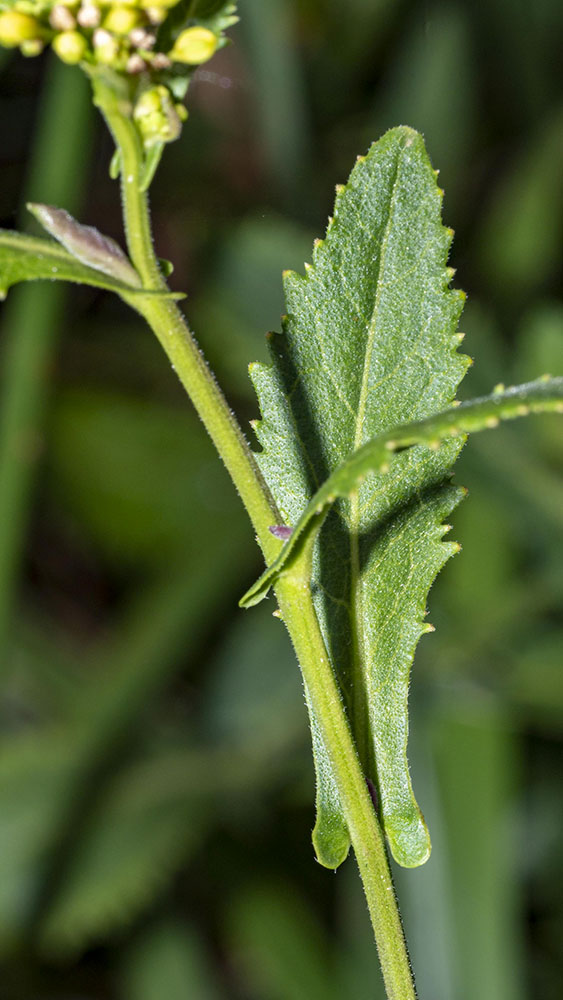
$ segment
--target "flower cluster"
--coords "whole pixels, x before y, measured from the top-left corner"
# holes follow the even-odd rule
[[[135,74],[152,69],[160,70],[171,67],[174,62],[198,66],[214,54],[221,38],[209,28],[197,24],[185,28],[178,36],[168,52],[158,51],[157,38],[159,26],[166,20],[169,10],[177,5],[178,0],[122,0],[118,3],[100,3],[96,0],[61,0],[55,3],[46,3],[41,0],[18,0],[0,12],[0,45],[7,47],[19,47],[25,56],[38,55],[50,43],[57,55],[65,62],[73,64],[83,61],[105,64],[119,71]]]
[[[175,0],[33,0],[0,0],[0,46],[18,47],[24,56],[38,56],[48,44],[61,60],[69,64],[82,64],[87,68],[105,67],[137,83],[134,117],[147,147],[156,141],[167,142],[177,137],[186,114],[184,107],[176,102],[183,94],[181,80],[186,82],[194,68],[207,61],[225,41],[223,30],[236,21],[235,4],[219,0],[194,0],[188,5]]]

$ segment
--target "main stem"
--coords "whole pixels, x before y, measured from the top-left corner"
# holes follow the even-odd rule
[[[343,707],[341,695],[319,627],[310,592],[311,554],[310,545],[296,561],[290,573],[282,576],[275,587],[281,614],[288,628],[333,767],[348,827],[362,878],[389,1000],[414,1000],[416,994],[382,834],[364,778]],[[223,460],[247,510],[267,562],[275,558],[282,544],[268,529],[280,521],[280,515],[241,430],[174,300],[153,294],[145,297],[131,296],[128,302],[143,315],[162,345]],[[106,119],[120,154],[124,222],[130,256],[147,290],[168,292],[152,244],[147,196],[140,189],[143,150],[135,126],[111,86],[99,80],[94,83],[96,101]]]

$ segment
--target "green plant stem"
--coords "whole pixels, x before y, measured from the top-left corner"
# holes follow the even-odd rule
[[[277,554],[281,545],[268,530],[269,526],[280,522],[281,517],[254,460],[251,450],[242,433],[175,302],[154,296],[140,301],[131,301],[131,305],[141,313],[158,338],[205,426],[238,490],[258,535],[266,557]],[[138,134],[133,122],[122,113],[119,101],[111,87],[101,80],[94,80],[96,101],[110,128],[121,156],[121,181],[124,222],[129,253],[146,289],[168,291],[154,252],[150,227],[147,194],[140,189],[141,183],[143,152]]]
[[[276,591],[282,616],[288,627],[302,671],[304,680],[330,757],[363,884],[389,1000],[412,1000],[416,994],[383,836],[351,736],[341,696],[326,649],[312,601],[310,587],[314,539],[310,541],[290,571],[277,582]]]
[[[314,609],[310,591],[312,546],[308,546],[294,563],[290,573],[281,577],[276,586],[281,615],[288,628],[334,769],[344,810],[364,886],[389,1000],[412,1000],[416,995],[382,834],[363,775],[346,718],[341,697]],[[143,315],[161,343],[226,466],[248,512],[267,561],[275,557],[282,545],[268,529],[281,518],[243,435],[175,302],[156,296],[130,303]],[[146,288],[167,290],[153,250],[146,194],[141,192],[142,150],[133,122],[123,114],[110,86],[95,82],[96,100],[114,136],[121,158],[124,221],[129,252]]]

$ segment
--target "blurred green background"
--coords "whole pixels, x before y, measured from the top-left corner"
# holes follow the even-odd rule
[[[236,600],[260,569],[259,554],[228,478],[152,336],[110,294],[38,284],[13,291],[1,312],[0,495],[0,944],[2,1000],[379,1000],[383,996],[369,922],[352,860],[335,875],[315,865],[311,846],[313,781],[306,716],[296,663],[271,603],[243,613]],[[264,332],[279,328],[282,268],[301,269],[331,210],[334,184],[345,180],[356,155],[391,125],[404,123],[422,130],[445,192],[444,219],[457,230],[452,259],[469,297],[463,320],[466,350],[477,359],[462,394],[563,370],[562,236],[563,204],[562,6],[559,0],[427,0],[241,0],[234,42],[198,74],[190,93],[190,122],[165,158],[151,192],[158,252],[175,262],[174,287],[187,290],[189,317],[244,426],[258,414],[245,366],[265,354]],[[431,595],[430,616],[438,631],[421,643],[413,672],[411,758],[415,787],[432,832],[434,851],[424,869],[397,873],[397,885],[422,1000],[554,1000],[561,996],[563,931],[560,767],[563,726],[563,434],[557,418],[545,416],[475,438],[462,454],[456,477],[471,493],[453,519],[464,552],[447,566]],[[25,225],[25,199],[58,203],[121,240],[118,190],[107,174],[112,144],[94,114],[79,71],[3,53],[0,80],[0,219],[3,226]]]

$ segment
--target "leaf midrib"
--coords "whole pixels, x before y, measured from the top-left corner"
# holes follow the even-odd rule
[[[374,773],[372,757],[373,751],[369,737],[369,714],[368,677],[362,666],[365,658],[363,623],[364,619],[363,598],[360,575],[359,542],[359,493],[356,489],[350,498],[350,521],[349,526],[350,548],[350,591],[352,655],[351,660],[352,685],[351,690],[352,703],[350,707],[359,756],[367,773]],[[405,144],[397,157],[387,219],[382,239],[376,278],[374,303],[369,325],[356,421],[353,450],[357,450],[362,443],[363,427],[367,403],[371,365],[378,324],[386,256],[399,184],[399,176]]]

